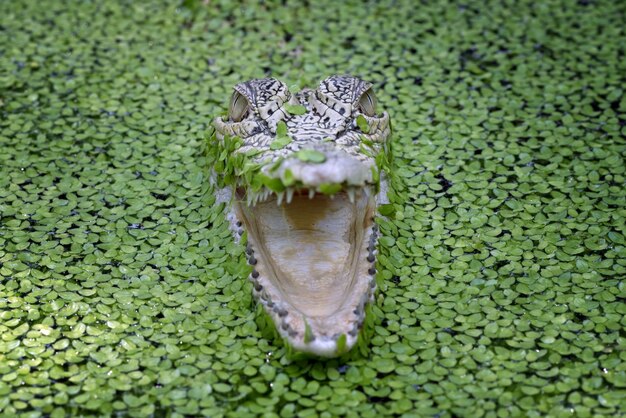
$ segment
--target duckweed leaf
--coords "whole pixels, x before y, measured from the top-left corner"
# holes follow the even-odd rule
[[[321,152],[316,150],[306,149],[301,149],[294,154],[300,160],[304,162],[322,163],[327,160],[325,154]]]
[[[346,344],[347,338],[345,334],[341,334],[337,339],[336,343],[337,351],[338,355],[346,352]]]
[[[270,144],[270,148],[271,150],[275,150],[283,148],[287,145],[292,142],[291,138],[287,136],[282,136],[284,137],[278,137]]]
[[[276,128],[276,137],[278,138],[282,138],[287,136],[288,129],[286,123],[282,120],[277,123]]]
[[[333,183],[324,183],[317,187],[318,191],[322,193],[327,195],[331,195],[335,194],[341,190],[342,189],[342,185],[341,184]]]
[[[369,125],[367,121],[363,115],[358,115],[356,119],[356,123],[359,129],[364,133],[369,133],[370,129]]]
[[[283,107],[289,114],[294,115],[302,115],[306,113],[306,109],[305,107],[301,105],[297,105],[285,104]]]
[[[304,340],[305,343],[308,343],[312,341],[314,337],[311,330],[310,325],[307,323],[305,323],[305,327]]]
[[[288,187],[294,184],[295,183],[295,179],[293,174],[291,170],[289,169],[285,169],[282,174],[282,175],[281,179],[283,184]]]

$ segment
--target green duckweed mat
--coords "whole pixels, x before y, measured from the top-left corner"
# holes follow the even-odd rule
[[[204,3],[0,1],[0,415],[10,417],[129,416],[134,417],[233,416],[296,416],[566,417],[617,416],[626,414],[626,250],[625,243],[626,5],[623,1],[351,2],[266,2],[243,4],[211,0]],[[373,82],[381,106],[391,114],[394,131],[394,194],[382,227],[378,298],[372,310],[369,343],[343,358],[326,361],[294,358],[265,328],[252,299],[243,250],[232,243],[222,210],[210,192],[205,149],[212,116],[225,110],[234,83],[269,74],[302,88],[335,73],[351,73]]]

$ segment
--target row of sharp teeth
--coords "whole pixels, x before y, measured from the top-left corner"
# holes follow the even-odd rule
[[[267,188],[265,188],[258,192],[254,193],[248,192],[246,200],[248,206],[254,206],[259,202],[263,202],[269,199],[271,195],[276,194],[277,205],[281,205],[285,200],[288,205],[293,199],[294,193],[299,190],[293,187],[287,187],[284,191],[278,192],[274,192]],[[362,191],[368,197],[374,193],[370,185],[362,186],[361,187],[349,186],[344,189],[351,203],[355,203],[359,191]],[[309,199],[313,199],[317,191],[313,188],[308,188],[308,195]],[[329,196],[333,199],[333,194]]]
[[[365,320],[365,308],[368,303],[374,302],[374,295],[377,285],[375,277],[376,273],[375,262],[376,264],[376,248],[378,237],[378,228],[375,224],[371,230],[368,246],[367,248],[368,252],[367,260],[372,266],[368,269],[368,273],[370,276],[370,286],[367,293],[363,295],[361,301],[353,312],[357,317],[357,321],[354,322],[353,327],[349,332],[349,335],[356,336],[360,330]]]

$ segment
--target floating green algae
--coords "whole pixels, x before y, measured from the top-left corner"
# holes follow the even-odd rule
[[[626,69],[623,1],[417,3],[408,1],[359,3],[340,2],[239,4],[225,1],[143,2],[19,2],[0,2],[0,415],[11,417],[66,416],[382,416],[620,416],[626,411],[626,250],[625,241]],[[234,83],[270,75],[305,88],[334,73],[355,75],[372,82],[381,106],[392,115],[394,187],[380,223],[379,295],[368,313],[372,333],[367,346],[334,361],[295,360],[257,317],[242,248],[233,244],[220,205],[216,205],[209,186],[204,149],[213,116],[224,111]]]

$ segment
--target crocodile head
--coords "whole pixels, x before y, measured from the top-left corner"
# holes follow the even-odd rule
[[[215,175],[223,199],[231,203],[230,221],[236,236],[247,232],[247,255],[253,270],[250,276],[256,297],[264,306],[280,333],[294,349],[322,356],[335,356],[351,348],[357,340],[364,318],[366,304],[373,298],[377,233],[373,219],[377,206],[386,196],[385,166],[390,130],[388,113],[378,113],[371,84],[351,76],[333,76],[322,81],[317,89],[304,89],[293,95],[284,83],[271,78],[256,79],[236,85],[230,103],[228,115],[215,118]]]

